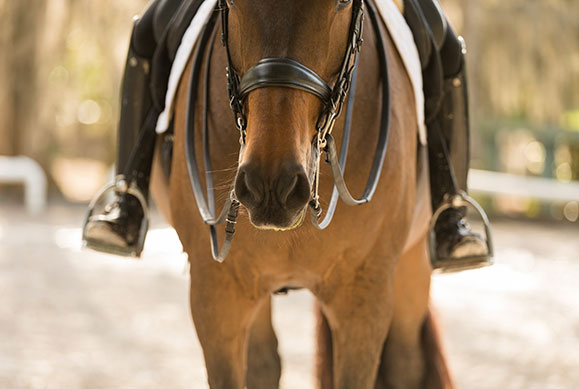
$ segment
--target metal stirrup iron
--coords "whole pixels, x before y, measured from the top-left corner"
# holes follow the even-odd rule
[[[485,240],[487,251],[486,255],[479,255],[463,257],[450,260],[452,262],[463,262],[459,266],[451,267],[447,271],[467,270],[491,265],[493,264],[494,250],[489,219],[484,210],[479,204],[464,191],[459,188],[453,166],[450,162],[450,157],[446,148],[443,143],[442,152],[447,163],[448,171],[452,184],[452,191],[445,196],[442,203],[434,212],[431,218],[429,229],[429,248],[431,264],[434,265],[445,262],[443,258],[439,258],[437,251],[436,232],[435,228],[438,221],[443,212],[452,208],[469,207],[474,209],[480,217],[484,225],[485,233],[484,242]]]
[[[459,268],[459,270],[465,270],[477,268],[484,266],[488,266],[493,264],[494,252],[490,222],[483,208],[471,197],[465,192],[461,190],[452,195],[447,195],[444,201],[434,213],[431,219],[429,230],[429,248],[431,263],[437,263],[442,260],[438,257],[436,247],[437,248],[435,227],[439,218],[445,210],[452,208],[457,208],[466,206],[474,209],[480,217],[483,223],[485,232],[485,238],[488,256],[476,256],[459,259],[467,264]],[[488,258],[486,263],[481,264],[481,260]]]

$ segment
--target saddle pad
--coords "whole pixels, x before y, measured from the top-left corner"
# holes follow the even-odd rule
[[[188,62],[192,54],[196,43],[204,27],[208,21],[216,6],[218,0],[205,0],[200,6],[197,12],[193,18],[189,27],[185,32],[176,53],[174,62],[173,62],[169,78],[164,110],[158,117],[156,128],[157,133],[164,133],[169,127],[172,119],[174,107],[174,102],[179,84]]]
[[[416,103],[416,111],[418,126],[418,135],[421,144],[426,145],[426,130],[424,114],[424,100],[421,65],[418,53],[412,33],[394,0],[375,0],[376,6],[401,57],[412,84]],[[176,94],[181,78],[203,28],[208,21],[218,0],[205,0],[199,9],[185,33],[176,54],[170,74],[164,110],[159,116],[156,128],[157,133],[164,133],[168,128],[172,118]]]

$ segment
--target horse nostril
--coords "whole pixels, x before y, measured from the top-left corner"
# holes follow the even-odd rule
[[[296,175],[292,178],[288,177],[285,184],[283,178],[280,178],[278,185],[278,197],[281,205],[286,205],[288,198],[292,193],[295,189],[298,181],[298,176]]]
[[[310,194],[309,182],[305,173],[300,165],[300,167],[289,170],[287,174],[283,175],[278,182],[278,198],[281,205],[288,209],[298,209],[304,206],[308,202]]]
[[[264,206],[269,209],[282,208],[288,211],[292,212],[301,208],[308,202],[310,194],[309,182],[306,173],[301,165],[289,164],[289,166],[281,165],[279,169],[275,169],[270,175],[266,175],[260,167],[250,163],[246,163],[240,167],[238,173],[235,183],[235,193],[238,200],[246,207],[253,208]]]
[[[246,206],[257,206],[263,199],[263,185],[257,173],[252,169],[246,165],[240,167],[235,183],[235,193],[238,200]]]

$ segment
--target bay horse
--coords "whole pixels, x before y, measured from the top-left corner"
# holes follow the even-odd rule
[[[381,85],[379,40],[385,42],[388,63],[390,132],[384,165],[373,200],[360,207],[339,206],[329,227],[321,231],[303,221],[312,187],[312,141],[317,135],[316,122],[324,106],[316,95],[293,87],[271,86],[252,90],[243,102],[246,119],[244,146],[241,155],[224,74],[229,65],[242,75],[263,58],[290,58],[306,66],[330,84],[336,79],[348,45],[348,34],[354,16],[352,9],[360,0],[230,0],[219,4],[228,8],[228,51],[217,38],[203,48],[201,74],[208,76],[194,88],[208,101],[194,104],[196,128],[209,125],[215,197],[222,202],[229,198],[232,182],[242,206],[231,250],[225,263],[213,262],[209,235],[196,204],[187,166],[186,130],[192,59],[182,78],[176,98],[174,122],[174,144],[170,176],[162,166],[161,147],[157,147],[151,187],[158,207],[176,230],[190,261],[190,303],[192,316],[204,354],[210,388],[277,388],[280,380],[281,364],[271,320],[271,294],[287,287],[308,289],[316,297],[318,314],[317,379],[321,388],[448,388],[452,385],[429,304],[430,267],[426,237],[431,213],[426,148],[417,141],[416,104],[408,74],[384,25],[364,20],[364,44],[359,57],[346,181],[355,194],[363,190],[379,137],[382,101],[387,97]],[[322,163],[319,183],[320,203],[325,207],[334,183],[328,166]],[[334,136],[341,140],[345,119],[343,114],[335,123]],[[195,134],[198,153],[204,140],[197,130]]]

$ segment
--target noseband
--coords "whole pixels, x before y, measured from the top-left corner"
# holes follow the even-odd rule
[[[252,91],[259,88],[275,86],[282,87],[287,87],[301,90],[312,94],[324,101],[329,101],[332,91],[326,82],[312,70],[298,62],[288,58],[267,58],[259,61],[258,63],[248,70],[241,80],[239,87],[239,95],[242,100]]]
[[[297,61],[287,58],[266,58],[257,62],[240,78],[232,63],[228,39],[228,21],[229,9],[225,0],[219,0],[218,7],[221,11],[222,42],[226,50],[228,64],[227,73],[229,99],[236,126],[240,132],[241,154],[245,146],[247,121],[244,111],[244,102],[249,93],[259,88],[272,87],[284,87],[300,90],[318,97],[324,105],[316,124],[317,133],[312,142],[312,154],[315,170],[310,205],[313,225],[322,230],[330,224],[339,196],[349,205],[357,205],[369,202],[375,192],[383,165],[388,141],[390,101],[385,43],[380,33],[377,13],[371,0],[366,0],[371,20],[378,37],[383,93],[381,127],[374,159],[364,193],[360,199],[352,198],[343,178],[349,142],[357,70],[358,56],[362,43],[364,0],[354,0],[347,50],[333,88],[314,71]],[[201,65],[202,52],[208,41],[213,42],[216,29],[211,30],[213,18],[206,27],[194,56],[188,106],[186,144],[187,164],[192,187],[200,213],[205,223],[210,226],[213,259],[220,262],[224,261],[231,246],[240,203],[236,200],[233,188],[219,216],[215,217],[215,208],[208,143],[207,112],[207,81],[205,95],[205,112],[203,144],[208,196],[206,201],[195,156],[194,131],[194,117],[197,88]],[[335,186],[325,218],[320,221],[322,213],[318,193],[321,156],[325,152],[333,173]],[[335,123],[342,110],[347,95],[348,97],[345,124],[340,155],[338,158],[336,145],[331,133]],[[215,226],[226,223],[225,242],[220,251],[217,242],[217,234]],[[208,69],[209,63],[208,59],[204,68]]]

